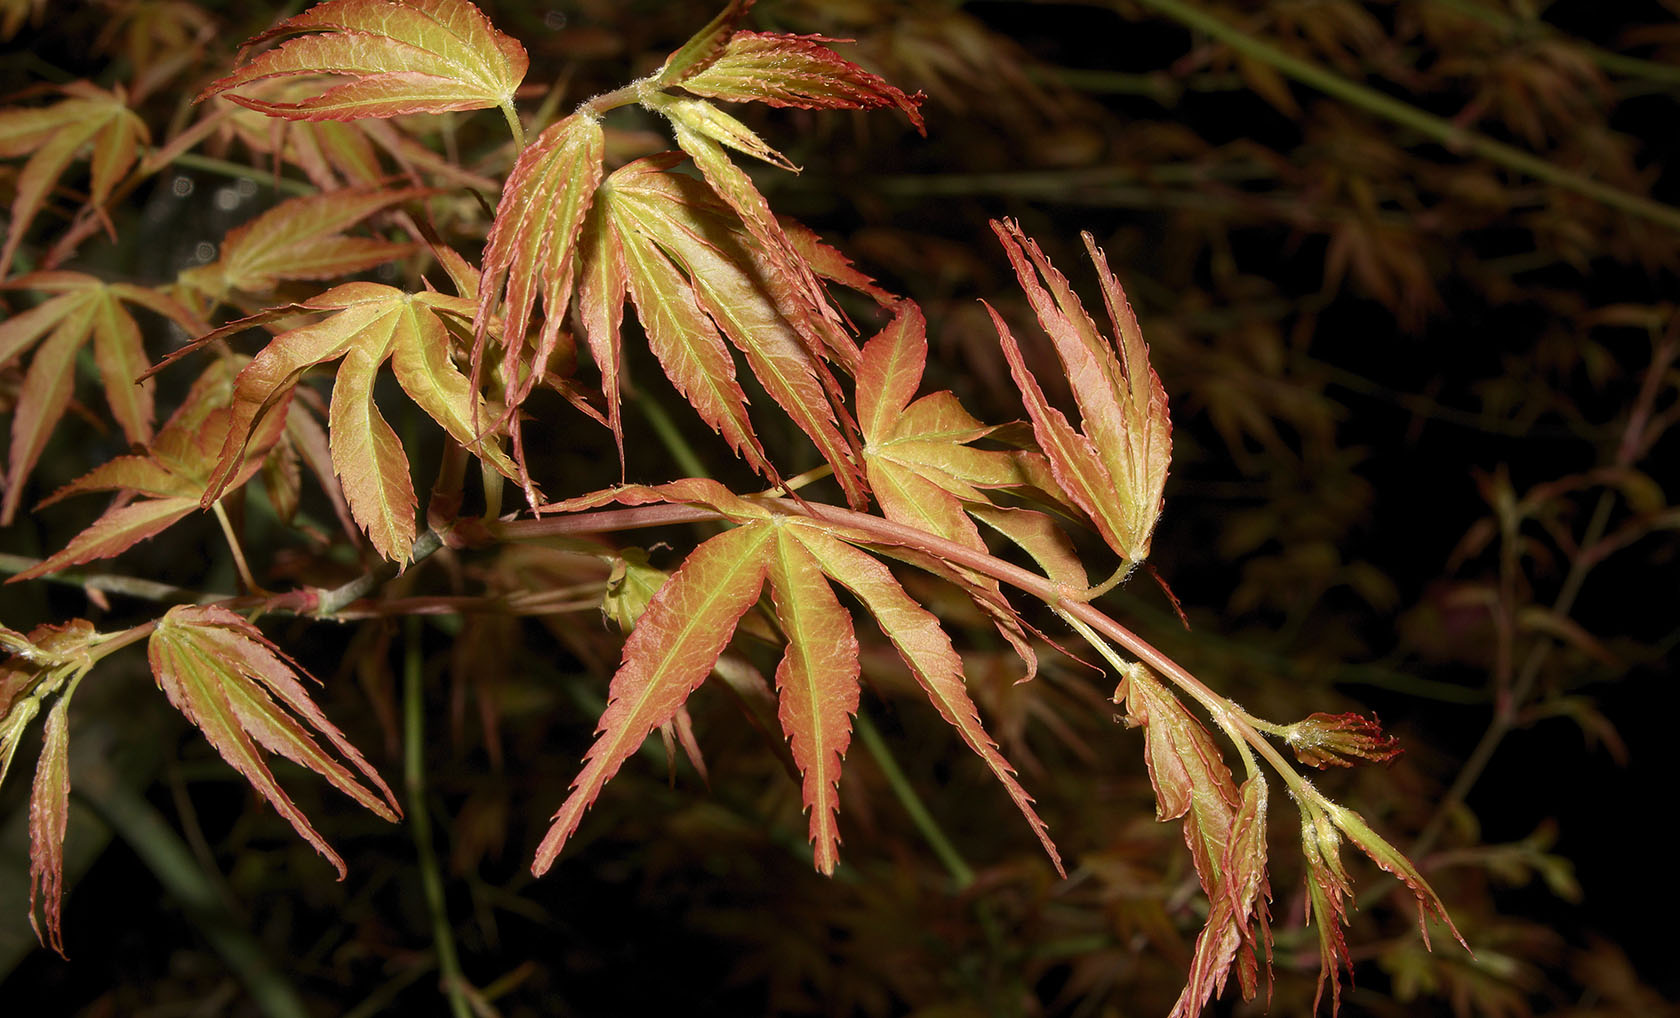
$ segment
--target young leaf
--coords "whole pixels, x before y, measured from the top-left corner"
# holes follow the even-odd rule
[[[4,502],[0,506],[0,525],[10,525],[26,490],[25,483],[68,405],[74,386],[76,353],[91,340],[107,403],[129,442],[143,445],[153,437],[153,385],[140,379],[149,367],[139,327],[124,304],[137,304],[166,317],[193,333],[204,331],[205,325],[184,306],[157,291],[126,283],[108,283],[81,273],[57,271],[33,273],[0,283],[0,289],[27,289],[58,295],[0,323],[0,367],[8,363],[44,337],[32,359],[12,419],[11,447]]]
[[[1333,766],[1352,767],[1352,757],[1374,762],[1388,763],[1403,752],[1397,738],[1384,734],[1378,720],[1353,713],[1339,714],[1315,713],[1287,727],[1284,740],[1300,762],[1321,769]]]
[[[1164,388],[1148,361],[1148,351],[1126,298],[1089,233],[1083,237],[1095,265],[1118,346],[1102,336],[1065,279],[1012,221],[992,222],[1039,321],[1054,343],[1081,413],[1083,433],[1075,432],[1061,413],[1050,405],[1026,366],[1017,343],[996,311],[987,306],[1040,444],[1061,487],[1088,514],[1107,543],[1134,566],[1144,560],[1160,510],[1171,450],[1171,427]]]
[[[853,504],[862,505],[865,488],[852,447],[840,428],[833,398],[840,387],[818,351],[804,340],[783,310],[753,255],[753,244],[736,217],[697,181],[664,171],[670,164],[668,157],[640,161],[613,173],[598,199],[626,260],[627,283],[646,326],[650,315],[642,300],[649,292],[631,269],[647,265],[679,292],[667,295],[683,313],[670,320],[673,328],[647,329],[656,354],[674,339],[686,339],[696,367],[712,366],[719,405],[708,404],[720,423],[746,422],[744,404],[735,404],[733,365],[725,347],[711,338],[720,333],[744,353],[749,367],[770,396],[819,449]],[[685,387],[673,366],[665,365],[675,384]],[[696,317],[686,311],[691,302],[705,313]],[[682,269],[679,275],[666,271],[673,261]]]
[[[654,597],[624,646],[621,666],[610,684],[608,706],[598,722],[598,735],[585,758],[585,764],[536,853],[532,871],[537,877],[547,871],[600,791],[647,736],[666,722],[709,674],[743,614],[757,601],[766,573],[764,550],[772,535],[768,526],[749,526],[730,530],[699,545]]]
[[[89,204],[99,215],[115,187],[134,165],[140,146],[149,142],[149,133],[143,120],[127,107],[125,95],[119,90],[107,92],[83,80],[58,88],[66,98],[50,107],[0,110],[0,159],[30,154],[17,179],[7,235],[0,253],[0,278],[8,274],[18,246],[46,198],[76,154],[91,142]]]
[[[300,670],[255,628],[233,613],[217,606],[181,606],[170,610],[158,623],[148,643],[148,656],[154,677],[170,701],[293,827],[337,869],[342,880],[347,868],[274,779],[258,751],[259,746],[310,769],[381,818],[395,822],[402,812],[389,788],[362,755],[320,711],[297,676]],[[324,736],[360,776],[316,744],[310,729]]]
[[[233,74],[217,80],[196,98],[198,102],[223,92],[234,102],[276,117],[306,120],[347,120],[498,107],[512,109],[515,93],[528,67],[527,53],[517,41],[495,29],[479,8],[463,0],[327,0],[248,41],[247,47],[291,33],[319,33],[292,39],[256,57]],[[238,88],[259,80],[322,74],[342,75],[353,79],[298,102],[268,102]]]
[[[565,318],[578,259],[579,236],[603,172],[604,137],[599,120],[579,113],[546,128],[519,156],[504,188],[486,243],[476,319],[478,342],[482,344],[497,299],[505,299],[502,372],[508,388],[510,409],[522,404],[532,385],[542,378]],[[543,304],[543,323],[534,357],[525,362],[525,337],[539,293]]]
[[[283,280],[326,280],[365,270],[410,253],[415,245],[342,235],[343,231],[374,214],[399,203],[433,193],[423,188],[352,190],[289,199],[226,234],[216,262],[183,270],[178,279],[183,287],[219,300],[236,291],[254,295],[266,294]]]
[[[10,583],[33,578],[71,566],[115,555],[160,532],[201,508],[201,499],[210,481],[210,472],[233,422],[228,408],[210,409],[209,391],[222,382],[217,369],[196,382],[183,406],[158,433],[144,455],[119,456],[58,490],[42,504],[49,504],[73,494],[109,490],[148,496],[132,502],[119,502],[52,556],[6,580]],[[226,489],[236,488],[254,476],[284,428],[290,398],[288,394],[246,443],[242,459],[229,476]]]
[[[30,806],[30,922],[39,940],[50,945],[61,957],[65,957],[61,926],[63,862],[63,845],[67,830],[69,789],[67,709],[70,701],[69,695],[60,695],[44,724],[42,751],[38,760]],[[39,899],[45,934],[36,920],[36,906]]]
[[[711,21],[669,56],[653,79],[661,86],[680,84],[693,75],[701,72],[722,54],[730,38],[735,34],[737,26],[754,4],[755,0],[729,0],[724,9]]]
[[[919,110],[922,94],[909,95],[839,55],[825,44],[842,41],[815,36],[739,31],[732,34],[720,54],[705,67],[681,80],[681,87],[688,93],[726,101],[761,101],[774,106],[808,109],[870,109],[890,106],[901,110],[924,136],[926,130]]]
[[[406,453],[372,403],[372,377],[388,358],[403,390],[457,441],[511,479],[519,477],[510,458],[477,430],[492,419],[467,379],[451,362],[452,339],[442,315],[469,322],[476,302],[428,291],[416,295],[376,283],[347,283],[305,301],[266,313],[331,312],[328,318],[277,335],[237,376],[232,396],[230,425],[200,502],[206,508],[222,496],[247,458],[246,446],[285,401],[304,372],[315,365],[345,357],[334,391],[330,426],[333,462],[354,515],[382,555],[404,562],[415,534],[414,501]],[[257,319],[244,319],[198,339],[194,348],[248,327]]]

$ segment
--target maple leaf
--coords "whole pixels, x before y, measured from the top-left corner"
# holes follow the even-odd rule
[[[1058,353],[1082,417],[1083,433],[1074,431],[1060,411],[1050,406],[1001,316],[987,305],[1040,445],[1061,488],[1089,516],[1108,545],[1134,566],[1147,558],[1151,536],[1161,510],[1163,490],[1171,454],[1171,426],[1164,387],[1148,361],[1148,351],[1128,302],[1089,233],[1082,236],[1096,267],[1109,317],[1119,338],[1118,347],[1102,336],[1065,279],[1014,222],[993,220],[992,227],[1005,248],[1025,294]]]
[[[227,233],[215,262],[186,269],[178,276],[182,287],[220,301],[235,291],[257,295],[269,293],[283,280],[326,280],[369,269],[413,251],[413,244],[342,235],[343,231],[372,215],[394,205],[435,192],[416,188],[410,189],[347,190],[286,200]]]
[[[139,327],[124,304],[133,303],[166,317],[195,334],[207,328],[199,318],[175,300],[152,289],[126,283],[108,283],[80,272],[35,272],[0,283],[0,289],[26,289],[57,295],[0,323],[0,367],[41,341],[31,361],[12,417],[10,454],[4,501],[0,505],[0,525],[10,525],[26,489],[25,483],[68,405],[74,388],[76,355],[90,340],[111,412],[129,442],[142,445],[151,439],[154,415],[152,383],[140,379],[149,367]]]
[[[1251,952],[1255,944],[1270,945],[1265,858],[1265,781],[1254,775],[1239,790],[1209,733],[1141,663],[1127,664],[1113,700],[1126,704],[1126,723],[1144,729],[1146,763],[1157,801],[1157,821],[1182,819],[1184,833],[1200,883],[1210,902],[1209,916],[1197,942],[1189,980],[1172,1013],[1172,1018],[1193,1018],[1223,982],[1245,944],[1251,949],[1242,962],[1244,996],[1251,999],[1256,991],[1258,965]]]
[[[212,605],[174,607],[158,622],[147,644],[152,674],[169,700],[296,830],[345,877],[346,866],[277,783],[258,751],[258,746],[312,770],[381,818],[395,822],[402,813],[391,791],[370,764],[313,702],[298,676],[303,670],[249,623],[227,609]],[[320,733],[372,787],[371,791],[351,770],[317,744],[308,729]]]
[[[701,69],[680,79],[679,85],[688,93],[728,101],[761,101],[773,106],[807,109],[849,109],[898,108],[924,136],[926,130],[919,109],[921,94],[909,95],[829,49],[826,44],[843,41],[820,36],[734,31],[719,54]]]
[[[97,660],[91,650],[102,638],[88,621],[78,619],[64,625],[37,627],[27,635],[0,626],[0,645],[10,656],[0,667],[0,787],[4,782],[23,734],[49,698],[56,697],[43,728],[43,737],[31,796],[29,828],[30,852],[30,921],[39,941],[64,956],[61,928],[63,848],[68,816],[68,707],[76,686]],[[36,917],[38,901],[41,923]]]
[[[227,386],[225,369],[218,364],[195,381],[182,405],[159,432],[143,454],[119,456],[58,489],[41,504],[50,505],[71,495],[106,490],[145,497],[117,502],[56,554],[6,580],[10,583],[45,575],[70,566],[113,556],[161,532],[204,506],[201,501],[211,481],[211,472],[233,422],[233,412],[214,400]],[[288,419],[289,393],[246,442],[240,462],[230,474],[224,490],[236,488],[254,476],[282,432]]]
[[[626,296],[634,303],[651,348],[670,380],[702,417],[748,463],[773,480],[777,477],[754,431],[726,341],[741,350],[750,369],[771,398],[815,444],[854,504],[863,501],[863,478],[835,407],[839,386],[824,360],[802,339],[786,311],[785,297],[738,218],[700,182],[667,171],[682,157],[669,153],[629,163],[604,180],[585,220],[578,246],[583,250],[579,303],[587,340],[602,371],[611,422],[618,421],[616,382],[620,355],[619,321]]]
[[[1299,761],[1320,769],[1331,767],[1352,767],[1352,756],[1375,762],[1389,763],[1402,752],[1397,739],[1384,734],[1378,720],[1353,713],[1335,714],[1315,713],[1287,727],[1283,738]]]
[[[239,373],[234,382],[227,432],[198,502],[207,508],[235,483],[249,477],[244,471],[251,458],[247,448],[278,417],[302,375],[311,367],[342,358],[331,398],[329,424],[332,462],[353,515],[380,554],[398,563],[406,560],[416,534],[416,500],[406,451],[372,399],[378,369],[389,359],[397,380],[409,397],[461,444],[509,478],[519,479],[515,466],[494,440],[480,433],[483,422],[494,419],[451,359],[453,340],[444,316],[470,323],[477,302],[472,298],[429,292],[415,294],[380,284],[347,282],[305,301],[272,309],[221,327],[168,358],[160,367],[210,343],[267,320],[303,313],[328,313],[325,319],[278,334]]]
[[[118,183],[135,164],[140,146],[150,141],[146,124],[128,107],[122,90],[105,91],[83,80],[56,88],[67,98],[49,107],[0,110],[0,159],[30,154],[18,178],[4,247],[0,249],[0,278],[9,273],[17,247],[48,195],[78,152],[91,144],[89,204],[103,219],[103,206]],[[106,229],[115,232],[106,218]]]
[[[875,618],[938,710],[1004,785],[1059,870],[1061,861],[1028,796],[982,726],[962,678],[961,661],[935,617],[912,599],[882,563],[854,546],[863,537],[809,518],[775,514],[767,505],[738,497],[712,481],[690,479],[656,487],[626,486],[545,507],[570,512],[614,501],[632,505],[666,501],[703,505],[725,514],[737,526],[699,545],[650,599],[626,642],[596,739],[536,855],[532,871],[539,876],[549,868],[600,791],[647,736],[667,723],[711,672],[736,629],[769,581],[774,611],[789,644],[777,672],[778,714],[800,774],[816,868],[829,874],[838,860],[837,785],[859,699],[857,642],[851,616],[836,598],[830,582],[845,586]]]
[[[573,288],[579,234],[603,172],[603,131],[597,118],[578,113],[548,127],[521,152],[507,180],[485,246],[475,348],[482,345],[498,298],[504,299],[503,376],[508,387],[510,412],[524,401],[533,383],[541,378],[558,339]],[[544,321],[533,358],[524,358],[525,338],[539,293],[542,299]],[[621,450],[615,372],[606,387],[613,395],[609,413]],[[617,368],[603,364],[603,376]]]
[[[306,120],[344,120],[501,107],[512,117],[514,95],[528,67],[527,53],[517,41],[495,29],[481,10],[464,0],[328,0],[247,41],[247,47],[292,33],[316,33],[288,40],[213,83],[197,97],[197,102],[224,92],[232,101],[275,117]],[[263,79],[334,74],[353,79],[296,102],[268,101],[237,89]]]

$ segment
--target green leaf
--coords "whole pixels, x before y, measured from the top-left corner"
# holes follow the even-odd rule
[[[654,77],[655,82],[662,86],[680,84],[689,77],[702,71],[721,55],[739,23],[752,7],[756,0],[730,0],[723,10],[668,57]]]
[[[495,29],[479,9],[464,0],[328,0],[247,41],[247,48],[280,35],[302,32],[322,33],[295,38],[256,57],[238,71],[211,84],[195,101],[225,93],[232,101],[275,117],[306,120],[342,120],[511,106],[529,64],[525,50],[517,41]],[[261,79],[338,74],[353,79],[298,102],[269,102],[237,89]]]
[[[362,755],[321,712],[297,677],[299,669],[255,628],[233,613],[217,606],[182,606],[172,609],[158,623],[147,645],[153,676],[170,701],[293,827],[337,869],[341,880],[347,872],[343,863],[275,780],[259,753],[258,746],[310,769],[381,818],[395,822],[402,812],[389,788]],[[324,736],[350,767],[319,747],[309,730]]]

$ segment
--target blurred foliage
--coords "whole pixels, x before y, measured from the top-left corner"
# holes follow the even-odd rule
[[[1291,58],[1450,125],[1461,140],[1443,142],[1356,100],[1302,84],[1277,62],[1192,29],[1156,0],[1037,3],[928,0],[764,0],[758,25],[856,39],[848,55],[927,99],[927,140],[887,118],[752,109],[740,115],[807,171],[760,180],[769,198],[929,311],[932,387],[952,386],[984,420],[1019,416],[1019,401],[975,297],[1029,322],[984,224],[1008,214],[1070,266],[1079,229],[1092,229],[1130,293],[1175,409],[1177,457],[1153,559],[1190,614],[1184,634],[1160,594],[1137,580],[1107,602],[1212,685],[1267,717],[1374,708],[1407,750],[1392,766],[1322,776],[1416,858],[1477,953],[1423,950],[1405,890],[1367,866],[1350,939],[1358,966],[1350,1013],[1381,1015],[1674,1015],[1673,934],[1651,932],[1672,854],[1653,830],[1664,811],[1677,583],[1680,229],[1488,158],[1463,138],[1489,139],[1658,208],[1680,203],[1673,124],[1680,122],[1680,4],[1516,0],[1252,0],[1188,5]],[[865,658],[865,715],[893,736],[890,766],[856,746],[841,803],[851,843],[833,880],[810,872],[798,792],[753,674],[774,668],[773,647],[745,645],[736,683],[712,683],[691,705],[710,781],[652,746],[603,796],[563,864],[535,883],[525,863],[588,738],[620,640],[598,612],[608,575],[524,548],[488,559],[441,554],[421,568],[459,583],[559,591],[530,617],[439,617],[414,626],[297,627],[286,642],[329,685],[321,700],[383,770],[398,769],[400,662],[419,662],[435,718],[424,762],[458,951],[486,1015],[647,1014],[1164,1015],[1179,992],[1204,903],[1177,827],[1156,823],[1137,734],[1117,725],[1102,677],[1053,654],[1030,685],[984,619],[951,597],[977,699],[1071,861],[1059,882],[982,771],[910,696],[895,667]],[[260,1014],[259,996],[224,963],[229,914],[315,1015],[437,1011],[437,967],[410,840],[300,782],[301,801],[350,864],[342,884],[167,712],[139,673],[77,703],[80,746],[109,745],[77,780],[117,838],[86,822],[73,830],[66,965],[21,934],[21,782],[0,800],[0,996],[9,1012],[88,1015]],[[189,98],[230,63],[232,45],[300,5],[132,0],[4,3],[0,87],[127,80],[161,145],[201,117]],[[149,282],[168,278],[277,196],[279,132],[231,126],[215,135],[216,159],[165,169],[111,210],[118,241],[86,240],[76,262]],[[532,54],[530,108],[550,82],[566,106],[646,71],[713,11],[708,0],[559,0],[482,6]],[[1319,963],[1290,854],[1278,853],[1275,1015],[1307,1015]],[[533,454],[580,490],[613,482],[610,439],[581,422]],[[499,178],[509,158],[493,115],[459,116],[429,143],[469,173]],[[163,815],[214,892],[185,906],[123,809]],[[130,612],[36,585],[0,599],[14,628],[69,612]],[[972,873],[956,880],[889,790],[899,767]],[[609,159],[649,152],[653,122],[610,120]],[[134,572],[171,581],[190,542],[136,552]],[[122,439],[75,420],[56,441],[120,451]],[[649,423],[627,419],[631,447],[662,456]],[[455,179],[463,222],[483,219],[469,181]],[[22,555],[60,546],[66,534],[37,528]],[[0,379],[0,406],[16,399],[17,369]]]

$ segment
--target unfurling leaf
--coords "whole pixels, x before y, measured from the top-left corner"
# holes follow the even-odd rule
[[[300,669],[242,617],[217,606],[182,606],[170,610],[158,623],[147,645],[152,674],[170,701],[294,828],[337,869],[341,880],[347,871],[344,864],[274,779],[259,751],[260,747],[312,770],[375,814],[394,823],[402,813],[390,789],[363,756],[321,712],[298,677]],[[325,737],[360,776],[316,744],[310,729]]]
[[[1333,766],[1352,767],[1354,757],[1373,762],[1389,763],[1403,752],[1396,737],[1385,735],[1375,715],[1369,719],[1357,713],[1334,714],[1314,713],[1303,720],[1287,726],[1283,739],[1300,762],[1321,769]]]
[[[0,367],[8,363],[43,337],[32,359],[12,417],[10,455],[0,525],[10,525],[26,490],[25,482],[69,404],[74,389],[76,355],[91,339],[108,406],[130,444],[144,444],[152,438],[153,416],[153,383],[140,377],[150,368],[139,327],[124,304],[136,304],[170,319],[192,333],[205,331],[206,326],[184,306],[155,290],[126,283],[107,283],[81,272],[35,272],[0,284],[0,289],[27,289],[56,295],[39,305],[0,322]]]
[[[689,696],[709,676],[742,618],[757,601],[766,579],[788,646],[777,674],[779,717],[801,779],[816,867],[828,874],[837,862],[837,784],[859,698],[859,662],[853,620],[834,595],[831,582],[846,587],[875,617],[942,716],[982,758],[1020,808],[1060,873],[1061,861],[1028,796],[982,726],[961,674],[961,661],[934,616],[911,599],[882,563],[850,544],[844,532],[804,517],[773,516],[766,507],[732,494],[715,482],[693,479],[655,487],[625,486],[546,507],[544,511],[576,511],[616,501],[631,505],[673,501],[706,506],[723,513],[739,526],[701,544],[652,596],[625,645],[596,740],[536,856],[533,873],[546,872],[608,780],[650,734],[672,720]]]
[[[103,218],[103,206],[119,182],[134,165],[140,146],[150,141],[145,122],[128,107],[122,91],[107,92],[81,80],[59,88],[67,98],[50,107],[0,109],[0,159],[30,154],[18,177],[4,247],[0,249],[0,279],[8,274],[19,243],[49,194],[77,153],[91,143],[89,205]]]
[[[229,324],[199,339],[190,350],[239,331],[262,319],[307,312],[330,312],[329,318],[276,335],[238,374],[233,387],[229,428],[199,502],[207,508],[225,493],[248,458],[247,446],[284,405],[305,370],[343,357],[334,388],[329,421],[333,463],[353,515],[381,554],[398,563],[406,560],[416,532],[415,499],[406,452],[373,402],[372,386],[378,367],[388,359],[403,390],[459,443],[511,479],[518,479],[514,464],[484,430],[494,418],[451,359],[453,341],[443,315],[464,325],[472,319],[475,301],[428,291],[416,295],[380,284],[348,282],[303,302]]]
[[[909,95],[829,49],[826,44],[839,41],[822,37],[740,31],[733,34],[718,56],[698,72],[682,79],[680,85],[686,92],[726,101],[761,101],[770,105],[808,109],[870,109],[890,106],[901,110],[924,135],[925,127],[918,108],[923,96]]]
[[[70,782],[68,766],[68,706],[71,698],[67,695],[58,698],[44,725],[43,744],[38,761],[30,805],[30,921],[39,941],[51,946],[61,957],[65,956],[61,926],[63,862],[63,845],[67,829]],[[38,899],[45,929],[35,920]]]
[[[1171,1018],[1193,1018],[1223,984],[1234,961],[1238,963],[1244,998],[1252,998],[1257,989],[1260,949],[1269,954],[1270,941],[1265,839],[1266,785],[1260,776],[1251,776],[1239,791],[1210,734],[1171,692],[1141,663],[1127,665],[1113,699],[1126,705],[1128,723],[1144,728],[1146,762],[1156,795],[1158,820],[1183,819],[1185,837],[1199,878],[1210,904],[1209,917],[1198,940],[1189,978]]]
[[[1092,520],[1108,545],[1134,566],[1145,560],[1160,511],[1171,451],[1171,426],[1164,387],[1148,361],[1148,351],[1129,304],[1089,233],[1083,238],[1095,265],[1117,342],[1104,338],[1065,279],[1013,221],[994,221],[992,227],[1004,246],[1035,315],[1055,346],[1081,414],[1083,431],[1075,432],[1061,412],[1050,406],[1003,319],[987,305],[1014,378],[1021,389],[1035,435],[1060,486]]]
[[[292,39],[256,57],[233,74],[216,81],[197,97],[199,101],[225,92],[232,101],[275,117],[308,120],[344,120],[513,106],[514,95],[528,68],[528,55],[517,41],[495,29],[480,9],[465,0],[327,0],[246,42],[248,46],[293,33],[316,33]],[[298,102],[274,102],[235,89],[260,80],[324,74],[342,75],[353,79]]]
[[[1352,895],[1352,885],[1338,853],[1344,835],[1381,868],[1397,877],[1413,895],[1418,905],[1420,930],[1426,947],[1430,946],[1426,919],[1431,915],[1443,922],[1465,950],[1470,950],[1433,889],[1405,856],[1374,832],[1358,813],[1335,804],[1306,785],[1307,794],[1296,801],[1301,811],[1303,851],[1307,863],[1308,917],[1315,918],[1320,944],[1321,968],[1314,1008],[1316,1013],[1326,979],[1332,987],[1332,1014],[1340,1008],[1339,970],[1345,968],[1351,976],[1352,966],[1342,929],[1346,922],[1345,901]]]

